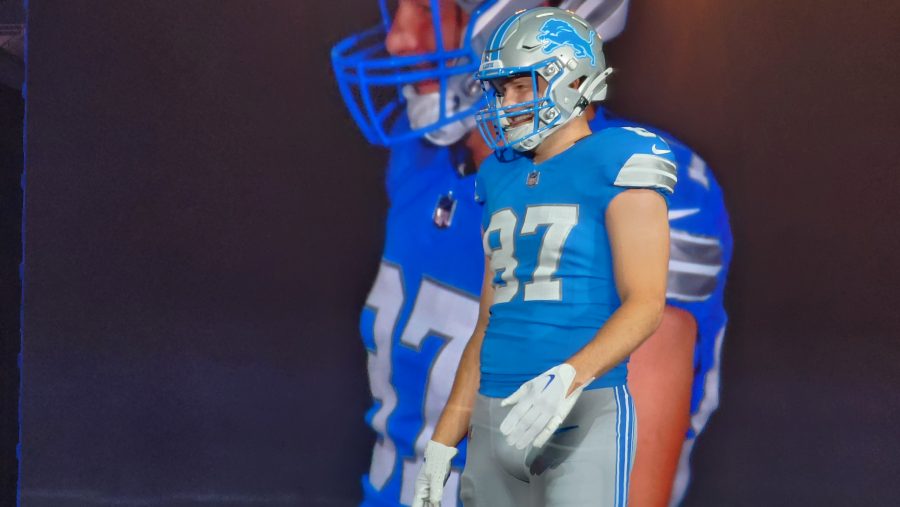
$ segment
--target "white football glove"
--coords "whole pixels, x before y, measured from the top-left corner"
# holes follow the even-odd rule
[[[424,454],[424,463],[420,469],[415,484],[415,494],[412,507],[440,507],[445,482],[449,476],[451,459],[459,452],[456,448],[446,446],[431,439],[426,446]]]
[[[514,446],[518,449],[524,449],[530,444],[537,448],[542,447],[553,434],[572,409],[583,390],[594,379],[592,378],[574,390],[570,395],[566,396],[576,376],[576,369],[566,362],[550,369],[524,384],[515,392],[501,402],[501,406],[515,405],[501,423],[500,430],[509,445]]]

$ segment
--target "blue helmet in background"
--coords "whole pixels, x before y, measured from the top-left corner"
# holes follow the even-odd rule
[[[548,3],[573,11],[593,25],[605,41],[621,33],[627,12],[628,0],[565,0],[561,2],[548,2],[537,0],[431,0],[431,22],[435,39],[435,51],[421,54],[396,56],[388,52],[386,42],[393,23],[386,0],[379,0],[381,24],[341,40],[332,49],[332,64],[342,96],[352,116],[370,143],[387,146],[414,138],[425,138],[436,145],[450,145],[462,139],[475,125],[474,114],[484,106],[482,89],[475,77],[488,37],[500,24],[518,11]],[[461,10],[470,15],[456,48],[444,47],[440,15],[442,2],[454,1]],[[427,82],[436,83],[434,92],[418,93],[415,85]],[[405,114],[410,128],[400,128],[397,123]]]

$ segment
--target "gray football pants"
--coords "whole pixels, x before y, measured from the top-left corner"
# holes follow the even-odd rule
[[[541,450],[530,447],[520,450],[507,444],[498,427],[512,407],[500,407],[501,398],[490,398],[479,395],[472,415],[466,465],[460,481],[460,498],[465,507],[626,507],[629,478],[635,450],[636,423],[633,399],[625,386],[585,391],[557,431]]]

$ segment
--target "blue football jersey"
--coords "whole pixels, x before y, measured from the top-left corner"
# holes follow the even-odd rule
[[[361,333],[368,352],[368,372],[374,403],[365,418],[378,436],[369,473],[363,479],[364,505],[393,506],[411,504],[415,479],[422,462],[424,450],[449,394],[461,354],[474,328],[477,318],[484,263],[480,235],[481,207],[474,199],[474,176],[462,176],[458,167],[465,160],[464,147],[446,148],[415,139],[392,149],[386,179],[389,202],[383,260],[362,314]],[[458,478],[465,461],[465,444],[452,463],[453,469],[445,491],[445,506],[457,505]]]
[[[621,303],[615,286],[612,257],[605,222],[606,209],[615,196],[631,188],[653,188],[665,196],[674,190],[676,179],[676,160],[665,141],[640,127],[606,128],[581,140],[563,152],[537,165],[531,158],[507,150],[485,160],[478,172],[476,183],[478,199],[483,201],[483,246],[494,275],[494,299],[481,353],[481,395],[505,398],[530,379],[565,361],[589,342]],[[626,360],[590,384],[587,389],[624,385],[627,373]]]

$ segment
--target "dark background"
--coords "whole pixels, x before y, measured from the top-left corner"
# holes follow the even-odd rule
[[[364,352],[355,322],[379,259],[386,201],[381,186],[386,152],[366,145],[340,102],[328,63],[328,49],[341,37],[376,21],[375,1],[29,1],[24,324],[22,504],[27,506],[144,505],[351,505],[359,496],[358,476],[367,469],[372,436],[361,421],[368,402]],[[614,111],[674,132],[706,158],[725,189],[734,229],[736,251],[727,296],[731,322],[724,349],[722,403],[695,449],[694,480],[685,505],[898,505],[900,318],[896,309],[900,259],[898,178],[900,2],[791,1],[645,0],[633,2],[625,34],[608,46],[608,60],[619,70],[612,82]]]
[[[22,89],[24,78],[24,5],[20,2],[0,0],[0,506],[15,505],[18,469],[17,449],[19,421],[18,415],[21,289],[20,268],[22,257],[22,216],[23,192],[20,183],[24,168],[24,101]]]

